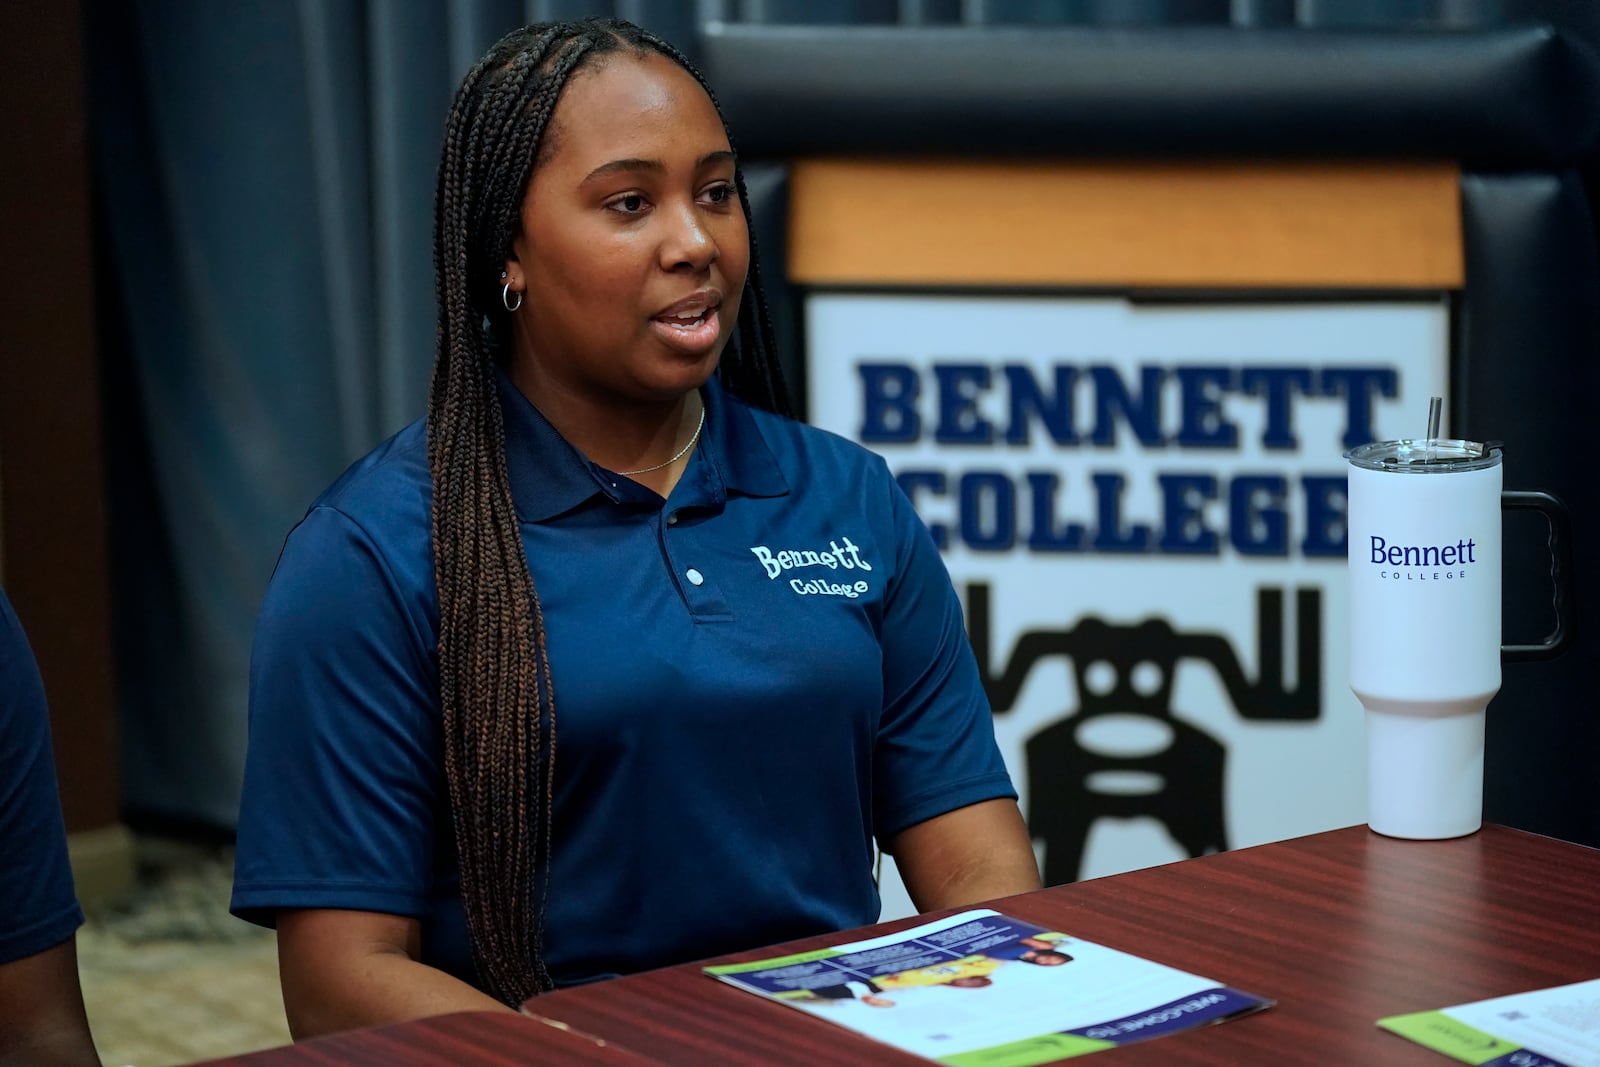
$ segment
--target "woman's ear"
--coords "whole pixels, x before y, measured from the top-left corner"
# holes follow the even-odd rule
[[[500,279],[502,287],[500,296],[502,304],[508,313],[514,313],[520,309],[524,300],[524,281],[519,267],[512,261],[508,261],[507,268],[501,272]]]
[[[501,285],[509,285],[512,292],[524,292],[525,282],[518,260],[513,256],[507,258],[500,275]]]

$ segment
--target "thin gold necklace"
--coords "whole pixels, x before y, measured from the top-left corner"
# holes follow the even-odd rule
[[[616,472],[623,476],[631,476],[655,471],[669,466],[679,460],[691,450],[697,442],[704,425],[705,417],[705,408],[703,404],[698,423],[694,432],[686,445],[679,451],[667,460],[658,464],[635,470]]]

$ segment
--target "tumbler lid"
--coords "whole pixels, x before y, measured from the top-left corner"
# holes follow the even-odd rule
[[[1346,452],[1343,456],[1353,465],[1369,470],[1408,473],[1451,473],[1489,468],[1499,464],[1503,458],[1500,442],[1479,442],[1455,439],[1401,439],[1368,443]]]

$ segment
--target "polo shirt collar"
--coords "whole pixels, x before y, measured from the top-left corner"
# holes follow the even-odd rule
[[[542,522],[572,510],[598,494],[619,500],[610,472],[588,460],[560,434],[502,371],[496,379],[504,421],[509,484],[520,521]],[[686,477],[694,476],[719,503],[729,492],[758,497],[779,496],[789,493],[789,484],[748,407],[727,395],[715,377],[700,389],[706,409],[706,423]]]
[[[790,486],[750,408],[727,393],[714,376],[700,391],[708,414],[700,446],[700,459],[716,473],[718,481],[729,491],[755,497],[771,497],[787,495]]]

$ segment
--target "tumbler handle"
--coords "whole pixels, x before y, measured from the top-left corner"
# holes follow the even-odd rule
[[[1555,628],[1543,642],[1534,644],[1503,645],[1501,650],[1503,662],[1521,662],[1551,659],[1560,655],[1571,641],[1573,630],[1571,583],[1573,570],[1571,521],[1567,507],[1561,499],[1547,492],[1506,490],[1502,494],[1502,507],[1508,509],[1535,510],[1543,513],[1549,525],[1548,548],[1550,552]]]

